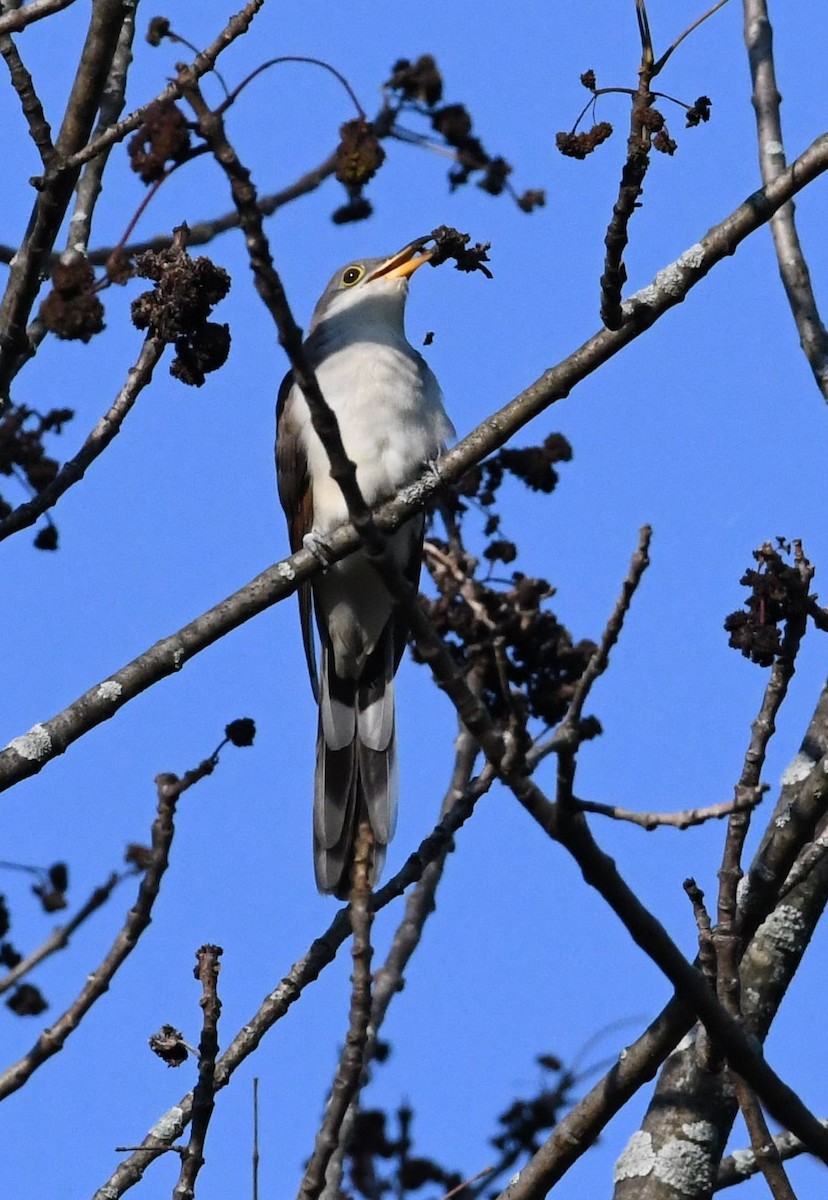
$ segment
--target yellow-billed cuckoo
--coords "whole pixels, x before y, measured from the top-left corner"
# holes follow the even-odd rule
[[[394,677],[407,640],[407,625],[363,551],[357,550],[298,591],[303,640],[313,691],[319,705],[313,827],[316,879],[319,890],[347,896],[357,823],[369,820],[374,842],[371,882],[376,883],[396,823],[397,789],[394,700]],[[346,454],[356,465],[358,486],[370,506],[413,480],[427,462],[436,458],[454,434],[436,378],[420,354],[406,341],[404,314],[410,276],[431,257],[422,237],[388,259],[370,258],[352,263],[335,274],[316,306],[304,348],[325,399],[337,417]],[[276,454],[279,494],[287,519],[292,551],[300,549],[308,535],[321,541],[348,516],[342,493],[330,474],[328,455],[314,430],[303,394],[289,372],[278,393]],[[389,549],[409,580],[416,585],[420,572],[424,519],[418,514],[389,538]],[[311,620],[312,606],[321,642],[321,666],[318,676]]]

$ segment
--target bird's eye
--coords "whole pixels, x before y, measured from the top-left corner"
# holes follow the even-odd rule
[[[365,267],[353,265],[347,268],[343,273],[341,280],[342,286],[347,287],[352,287],[362,279],[365,274]]]

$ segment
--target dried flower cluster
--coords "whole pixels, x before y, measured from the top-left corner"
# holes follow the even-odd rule
[[[457,269],[464,272],[480,271],[488,278],[492,278],[492,273],[484,264],[489,261],[488,254],[490,243],[477,243],[473,246],[469,246],[470,236],[450,227],[444,225],[433,230],[431,234],[435,247],[429,264],[436,267],[449,260],[454,260]]]
[[[590,69],[580,74],[580,82],[593,96],[593,101],[584,111],[594,109],[594,102],[600,96],[607,93],[623,93],[631,96],[634,108],[633,122],[638,124],[641,131],[651,137],[652,148],[671,157],[676,152],[677,144],[670,134],[663,113],[652,104],[657,94],[648,94],[643,104],[640,93],[627,88],[598,88],[594,70]],[[613,127],[608,121],[595,122],[590,129],[580,133],[576,132],[583,113],[571,131],[561,131],[556,134],[556,147],[562,155],[580,160],[584,159],[613,134]],[[687,129],[709,121],[712,102],[708,96],[701,96],[690,106],[659,93],[660,97],[684,108]]]
[[[230,276],[204,256],[191,259],[183,245],[185,237],[179,229],[174,245],[160,252],[145,252],[136,260],[136,275],[155,281],[155,288],[139,296],[132,304],[132,319],[137,328],[146,329],[164,341],[174,345],[176,354],[170,369],[172,375],[188,385],[202,386],[206,374],[219,368],[226,361],[230,344],[229,327],[207,320],[212,308],[229,292]]]
[[[413,63],[407,59],[400,59],[394,65],[385,86],[397,95],[400,112],[411,111],[428,115],[434,132],[453,150],[456,164],[449,172],[449,186],[453,190],[469,182],[473,175],[479,175],[477,185],[492,196],[497,196],[508,190],[523,211],[530,212],[545,203],[545,193],[540,189],[529,189],[519,196],[508,182],[513,167],[504,157],[489,155],[478,137],[473,134],[473,119],[464,104],[455,103],[436,108],[443,96],[443,79],[433,56],[423,55]]]
[[[43,415],[23,405],[10,405],[0,420],[0,474],[20,480],[35,494],[46,487],[56,476],[59,468],[58,463],[45,452],[44,439],[48,433],[61,434],[64,425],[74,417],[74,411],[68,408],[54,409]],[[57,549],[57,529],[50,523],[38,530],[34,543],[38,549]],[[0,494],[0,521],[12,511],[12,505]]]
[[[371,122],[361,117],[343,124],[340,129],[340,141],[335,153],[336,164],[335,176],[345,187],[348,193],[348,201],[333,212],[332,219],[337,225],[367,219],[373,211],[370,201],[363,194],[364,187],[373,177],[385,159],[385,154]]]
[[[85,258],[78,256],[66,262],[57,262],[52,273],[52,289],[41,304],[39,316],[46,328],[60,338],[66,340],[79,340],[86,343],[104,328],[104,308],[95,289],[95,279],[93,267]]]
[[[171,101],[153,103],[148,107],[142,125],[130,140],[127,148],[132,170],[147,184],[160,180],[171,164],[180,164],[189,156],[191,140],[190,131],[185,114]]]
[[[746,611],[738,610],[725,617],[724,628],[730,634],[728,644],[756,664],[764,667],[771,666],[782,648],[782,626],[793,617],[801,616],[807,604],[809,576],[803,574],[798,566],[787,563],[779,550],[766,543],[752,554],[759,566],[746,570],[739,583],[751,590],[745,602]]]
[[[571,459],[571,447],[560,434],[552,434],[540,446],[502,450],[489,461],[471,470],[443,506],[449,537],[428,539],[426,562],[438,595],[421,601],[439,633],[446,639],[461,666],[478,674],[484,700],[495,719],[522,729],[531,717],[552,726],[563,718],[575,687],[594,650],[594,643],[584,640],[576,643],[547,605],[555,591],[546,580],[515,571],[506,579],[492,579],[491,570],[495,563],[511,564],[518,558],[518,546],[501,533],[501,518],[495,507],[499,490],[509,476],[531,489],[550,493],[559,479],[554,464]],[[462,527],[471,506],[484,514],[484,547],[477,558],[466,549]],[[490,566],[484,579],[477,574],[480,558]],[[586,730],[589,737],[599,731],[596,722]]]

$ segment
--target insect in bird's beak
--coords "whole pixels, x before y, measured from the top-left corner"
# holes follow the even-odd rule
[[[417,239],[388,259],[370,275],[370,281],[381,277],[392,278],[407,278],[433,257],[436,247],[429,250],[422,249],[432,239],[429,235]]]

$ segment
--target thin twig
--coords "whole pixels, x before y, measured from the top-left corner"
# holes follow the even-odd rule
[[[0,396],[5,396],[16,373],[34,350],[26,329],[31,310],[48,269],[50,255],[77,181],[79,167],[67,168],[66,159],[87,142],[103,93],[128,7],[124,0],[100,0],[92,6],[88,29],[62,123],[55,144],[55,167],[47,173],[40,186],[24,240],[12,262],[0,310]]]
[[[283,1017],[303,992],[334,959],[338,951],[351,932],[349,908],[342,907],[325,932],[313,942],[306,954],[298,960],[276,988],[268,995],[252,1018],[245,1023],[216,1063],[215,1090],[226,1086],[239,1066],[254,1052],[269,1029]],[[477,800],[491,785],[491,773],[472,784],[395,875],[373,895],[373,911],[378,912],[404,893],[405,888],[419,880],[430,863],[436,860],[450,845],[454,835],[470,816]],[[114,1200],[139,1181],[152,1161],[167,1151],[192,1118],[193,1093],[189,1092],[148,1132],[141,1146],[130,1155],[95,1194],[92,1200]]]
[[[155,105],[173,101],[181,97],[185,90],[214,69],[216,60],[237,38],[246,34],[253,20],[266,0],[248,0],[241,10],[232,16],[216,38],[189,64],[180,69],[174,79],[151,100],[138,108],[121,121],[97,136],[65,161],[65,169],[74,169],[90,161],[107,148],[124,139],[143,124],[147,111]]]
[[[259,1078],[255,1075],[252,1082],[253,1092],[253,1132],[252,1155],[252,1200],[259,1200],[259,1165],[260,1161],[259,1142],[259,1105],[258,1101],[259,1083]]]
[[[807,265],[796,227],[794,203],[790,202],[777,211],[770,223],[780,274],[805,354],[821,394],[828,401],[828,332],[820,316]],[[761,175],[766,185],[785,168],[785,154],[780,113],[781,98],[776,83],[773,53],[773,31],[768,15],[766,0],[743,0],[744,31],[753,87],[752,103],[755,111]]]
[[[70,6],[76,0],[31,0],[26,5],[12,10],[0,16],[0,34],[4,35],[20,31],[30,24],[50,16]]]
[[[759,1172],[759,1165],[752,1150],[741,1149],[722,1159],[714,1185],[714,1191],[720,1191],[743,1182]],[[786,1161],[807,1152],[807,1148],[790,1132],[786,1131],[773,1136],[772,1141],[778,1152],[781,1160]],[[828,1128],[828,1119],[823,1119],[821,1123]]]
[[[654,77],[661,71],[672,54],[682,42],[704,22],[726,4],[729,0],[720,0],[693,22],[679,35],[662,55],[655,64],[652,73]]]
[[[124,420],[142,391],[151,381],[154,369],[163,354],[165,342],[153,336],[148,336],[144,341],[140,355],[128,373],[127,380],[108,411],[89,434],[77,454],[65,463],[53,480],[30,500],[14,509],[0,524],[0,541],[35,523],[37,519],[55,505],[62,495],[83,478],[86,471],[120,432]]]
[[[298,1200],[317,1200],[325,1186],[328,1165],[340,1141],[340,1135],[346,1114],[358,1094],[362,1081],[371,1010],[371,928],[373,916],[369,878],[370,864],[373,852],[373,834],[368,820],[361,822],[355,842],[350,901],[350,915],[353,934],[352,953],[353,969],[349,1027],[326,1107],[323,1122],[317,1134],[313,1151],[299,1189]]]
[[[54,930],[38,948],[23,958],[0,980],[0,996],[17,983],[35,967],[53,954],[67,946],[72,936],[83,923],[108,900],[115,888],[122,882],[136,873],[135,869],[120,873],[113,872],[105,883],[94,890],[88,899],[71,919]]]
[[[250,173],[243,165],[227,138],[220,110],[210,111],[197,87],[193,85],[184,92],[196,115],[199,130],[229,180],[233,199],[238,211],[257,291],[276,324],[280,343],[288,354],[294,377],[306,400],[314,429],[322,442],[330,461],[330,473],[342,492],[350,518],[368,549],[379,557],[384,553],[385,539],[378,529],[357,483],[356,467],[345,451],[336,416],[324,399],[315,374],[304,351],[302,333],[293,316],[284,287],[274,265]]]
[[[655,917],[649,912],[622,878],[613,860],[601,850],[591,835],[582,816],[568,812],[566,803],[552,804],[536,786],[517,796],[544,830],[568,849],[579,866],[586,882],[596,889],[620,919],[634,940],[667,977],[683,1000],[692,1007],[720,1048],[725,1048],[728,1061],[749,1083],[773,1117],[804,1138],[812,1152],[828,1164],[828,1134],[794,1091],[776,1074],[743,1031],[740,1024],[724,1009],[699,972],[684,956]]]
[[[693,878],[684,881],[683,887],[691,902],[698,932],[699,951],[697,961],[702,974],[713,992],[717,991],[718,960],[713,937],[711,920],[704,901],[704,894]],[[709,1074],[720,1071],[722,1066],[720,1053],[711,1041],[705,1028],[701,1026],[696,1039],[696,1052],[700,1068]]]
[[[649,549],[653,531],[649,525],[641,527],[637,548],[632,557],[628,573],[622,585],[621,593],[602,635],[601,641],[588,663],[575,688],[568,710],[557,732],[562,736],[568,736],[575,740],[584,705],[594,683],[607,668],[610,654],[620,635],[634,595],[649,564]]]
[[[628,242],[628,225],[635,211],[649,165],[653,131],[647,118],[654,99],[650,86],[653,73],[653,48],[644,0],[636,0],[636,12],[642,49],[641,60],[638,71],[638,84],[632,99],[626,159],[622,172],[617,196],[605,237],[606,252],[603,273],[600,280],[600,312],[606,328],[616,330],[623,326],[622,293],[628,275],[622,258]]]
[[[625,304],[630,317],[618,332],[603,329],[479,425],[440,460],[439,474],[430,469],[392,500],[376,507],[376,523],[382,530],[391,530],[423,508],[445,482],[456,482],[470,467],[504,444],[515,432],[563,397],[683,299],[716,264],[732,254],[739,243],[767,221],[774,210],[828,168],[828,136],[820,136],[782,176],[753,195]],[[304,549],[277,564],[170,637],[164,639],[58,714],[15,740],[0,755],[0,791],[38,772],[44,765],[90,729],[113,716],[117,709],[165,676],[177,672],[185,662],[220,637],[287,596],[320,571],[319,561]],[[347,523],[326,537],[326,550],[331,563],[342,559],[359,544],[359,534]]]
[[[360,118],[365,119],[366,114],[347,78],[327,61],[315,57],[295,55],[282,55],[266,61],[245,77],[226,97],[219,107],[217,111],[222,114],[234,103],[240,93],[258,76],[275,65],[287,63],[295,63],[313,65],[323,68],[336,78],[348,94],[355,107]]]
[[[55,150],[52,140],[50,127],[45,115],[31,76],[24,64],[13,40],[8,33],[0,34],[0,52],[5,60],[9,71],[12,85],[20,100],[22,110],[27,122],[29,133],[39,152],[44,168],[48,170],[55,160]]]
[[[715,819],[719,820],[732,814],[738,807],[746,805],[752,808],[759,804],[767,790],[767,786],[757,787],[751,796],[718,803],[707,806],[673,812],[640,812],[613,805],[575,798],[574,807],[578,810],[636,824],[648,831],[663,827],[672,827],[683,830]]]
[[[786,623],[780,650],[774,661],[759,711],[751,726],[750,739],[735,792],[736,800],[750,797],[758,786],[769,743],[775,731],[777,717],[796,670],[796,659],[807,625],[807,596],[810,579],[810,564],[806,564],[800,548],[799,558],[802,562],[802,589],[801,602],[795,606]],[[741,856],[750,825],[751,809],[749,805],[739,804],[730,815],[719,875],[718,919],[716,937],[719,960],[719,988],[728,987],[738,994],[739,982],[738,963],[745,943],[739,939],[743,936],[737,927],[738,909],[737,889],[742,878]]]
[[[124,106],[128,71],[132,61],[132,48],[135,31],[135,9],[128,9],[125,15],[109,75],[103,91],[98,121],[93,137],[115,124]],[[101,193],[103,176],[109,156],[110,147],[86,165],[77,184],[75,203],[67,234],[67,248],[70,252],[86,254],[88,246],[95,207]]]
[[[158,797],[157,814],[152,826],[151,861],[140,883],[136,901],[125,922],[99,966],[87,976],[87,981],[76,998],[64,1012],[42,1032],[29,1053],[0,1073],[0,1100],[23,1086],[38,1067],[59,1051],[93,1005],[109,988],[112,978],[135,947],[150,922],[152,909],[159,893],[161,881],[167,868],[174,831],[175,806],[182,792],[214,769],[214,760],[206,760],[201,765],[181,778],[168,774],[159,775],[156,779]]]
[[[786,1173],[778,1150],[775,1145],[761,1108],[752,1090],[736,1072],[731,1071],[730,1074],[740,1109],[748,1131],[755,1160],[764,1177],[773,1200],[797,1200]]]
[[[222,948],[212,944],[206,944],[197,951],[196,977],[202,983],[202,996],[200,1003],[203,1013],[202,1031],[199,1046],[199,1077],[193,1092],[193,1104],[191,1132],[188,1144],[182,1154],[179,1178],[172,1194],[174,1200],[193,1200],[197,1175],[204,1162],[204,1147],[207,1131],[215,1103],[215,1069],[218,1050],[218,1024],[221,1008],[216,985],[220,968],[219,959],[223,952]]]

